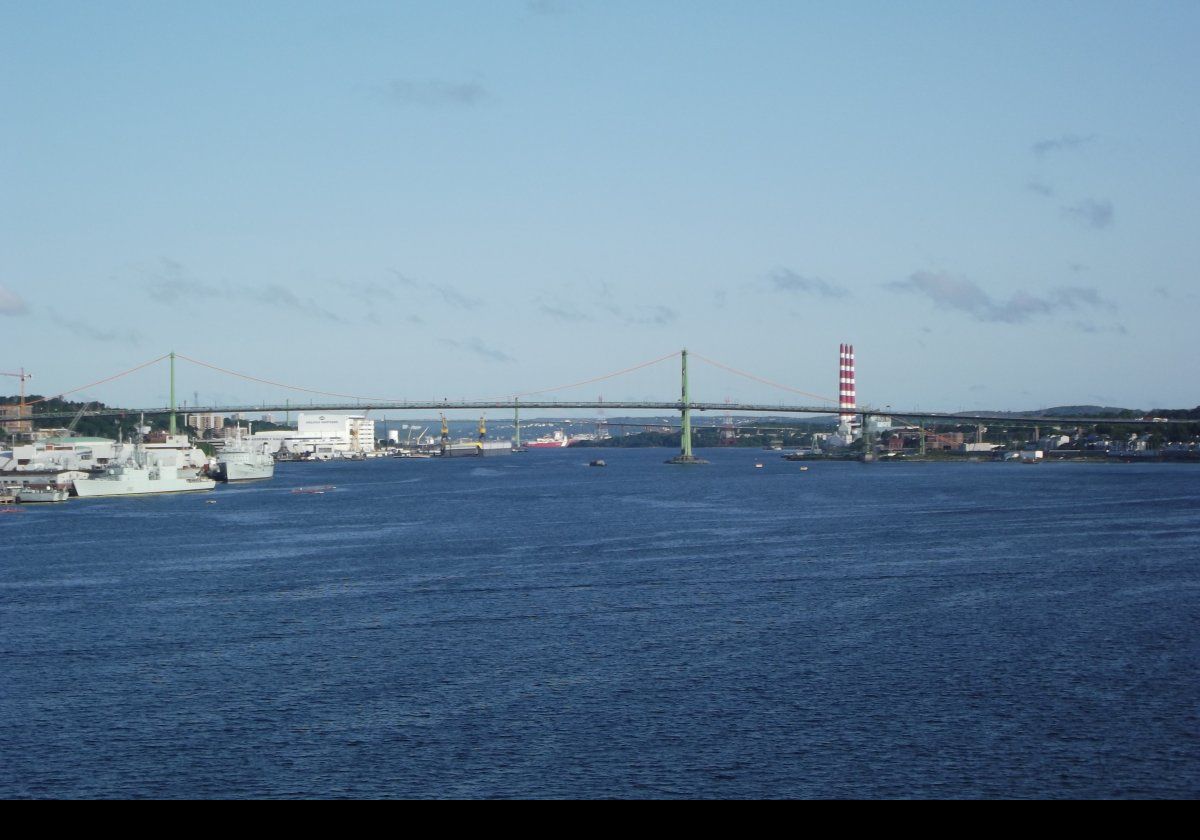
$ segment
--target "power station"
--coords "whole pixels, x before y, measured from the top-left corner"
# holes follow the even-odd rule
[[[842,343],[839,347],[839,420],[837,437],[841,439],[842,445],[848,445],[858,438],[861,432],[861,426],[856,421],[855,353],[853,344]]]

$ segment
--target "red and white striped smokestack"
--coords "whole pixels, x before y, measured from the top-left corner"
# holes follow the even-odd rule
[[[840,344],[839,373],[839,403],[841,413],[839,419],[841,424],[848,425],[854,420],[856,404],[855,383],[855,365],[853,344]]]

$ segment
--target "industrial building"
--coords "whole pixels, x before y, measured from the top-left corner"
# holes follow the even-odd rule
[[[334,458],[356,456],[375,451],[375,422],[362,415],[299,413],[296,430],[269,431],[254,433],[249,439],[254,443],[264,445],[267,453],[322,458]]]

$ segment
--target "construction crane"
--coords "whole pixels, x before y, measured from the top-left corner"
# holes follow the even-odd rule
[[[80,420],[92,403],[89,402],[84,404],[71,421],[67,427],[67,436],[71,436]]]
[[[361,438],[361,429],[358,423],[354,423],[351,429],[351,449],[355,452],[361,452],[363,448]],[[362,417],[364,421],[371,411],[371,407],[367,407],[363,412]]]
[[[486,436],[486,430],[485,415],[481,415],[478,430],[478,441],[476,445],[478,451],[482,455],[483,446]]]
[[[17,373],[5,372],[0,372],[0,375],[11,376],[19,379],[20,383],[20,399],[18,407],[18,411],[17,420],[15,428],[16,433],[20,433],[22,421],[25,415],[25,381],[32,378],[32,374],[25,371],[23,367]]]
[[[449,454],[449,428],[445,413],[440,413],[441,423],[440,453],[444,456]]]

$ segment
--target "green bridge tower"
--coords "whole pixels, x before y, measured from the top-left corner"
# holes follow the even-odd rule
[[[665,463],[672,464],[707,464],[707,461],[695,457],[692,452],[692,443],[687,361],[688,353],[685,347],[681,354],[682,389],[681,394],[681,450],[679,455],[670,459]]]

